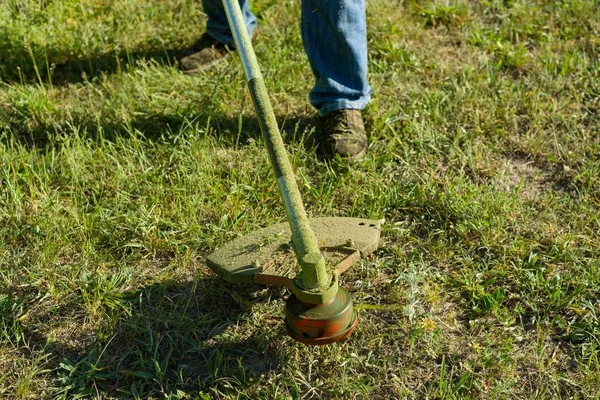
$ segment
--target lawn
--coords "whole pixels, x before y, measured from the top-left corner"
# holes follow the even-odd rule
[[[350,216],[385,220],[379,249],[342,276],[342,284],[351,292],[361,322],[347,341],[323,347],[307,347],[287,337],[282,319],[287,290],[275,288],[237,288],[216,277],[205,265],[205,256],[239,235],[285,220],[285,214],[253,110],[239,58],[193,77],[179,72],[173,56],[198,37],[206,21],[198,0],[3,0],[0,5],[0,399],[91,398],[206,399],[599,399],[600,391],[600,4],[594,0],[368,0],[370,79],[375,94],[364,114],[370,137],[369,153],[359,162],[325,161],[317,156],[318,123],[306,96],[314,81],[302,47],[299,25],[300,1],[252,1],[260,25],[255,47],[306,206],[310,216]]]

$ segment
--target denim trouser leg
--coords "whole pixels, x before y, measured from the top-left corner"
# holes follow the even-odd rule
[[[235,46],[235,42],[231,33],[224,8],[221,0],[202,0],[203,9],[207,16],[206,32],[215,39],[230,46]],[[248,31],[251,37],[257,23],[256,17],[249,10],[249,0],[239,0],[240,5]]]
[[[311,104],[323,115],[333,111],[345,108],[363,109],[370,99],[371,89],[367,81],[367,48],[365,0],[302,0],[302,18],[301,22],[303,43],[316,79],[316,83],[309,96]],[[229,45],[235,45],[221,0],[202,0],[204,11],[207,15],[207,33],[218,40]],[[249,11],[249,0],[239,0],[249,33],[252,33],[257,24],[256,17]]]
[[[304,46],[316,79],[316,83],[310,94],[310,102],[318,110],[321,115],[344,108],[363,109],[370,99],[371,89],[367,81],[367,49],[365,0],[302,0],[302,19],[301,23]]]

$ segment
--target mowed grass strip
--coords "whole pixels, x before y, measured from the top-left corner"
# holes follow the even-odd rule
[[[350,216],[385,219],[380,249],[342,276],[344,286],[351,291],[360,320],[357,330],[346,342],[320,348],[306,347],[287,338],[282,320],[286,290],[274,288],[238,289],[217,278],[204,266],[205,255],[238,236],[286,219],[237,57],[208,72],[188,77],[177,70],[173,57],[202,33],[205,19],[199,0],[140,0],[124,2],[7,0],[0,5],[0,373],[0,397],[9,399],[46,398],[133,398],[148,399],[269,398],[594,399],[600,392],[600,117],[600,6],[593,0],[549,1],[368,1],[370,77],[375,97],[364,113],[371,137],[368,155],[358,163],[324,162],[316,156],[317,123],[306,97],[314,81],[303,51],[299,28],[300,2],[253,1],[260,24],[255,47],[310,216]]]

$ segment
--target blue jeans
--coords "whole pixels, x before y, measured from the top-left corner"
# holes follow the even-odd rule
[[[363,109],[370,99],[371,89],[367,81],[367,48],[365,0],[302,0],[301,26],[303,42],[316,82],[309,96],[311,104],[323,115],[336,110],[349,108],[354,109]],[[234,42],[222,4],[221,0],[202,0],[204,11],[208,17],[206,29],[208,34],[223,43],[234,46]],[[252,34],[257,24],[256,17],[249,11],[249,0],[239,0],[249,33]]]

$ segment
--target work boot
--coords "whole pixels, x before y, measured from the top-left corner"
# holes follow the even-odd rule
[[[355,160],[360,158],[366,153],[367,145],[367,137],[364,126],[361,111],[356,109],[343,109],[327,113],[322,119],[323,136],[322,149],[326,156],[333,157],[337,154],[342,158]]]
[[[233,47],[220,42],[205,32],[196,42],[182,52],[178,59],[180,67],[186,74],[193,74],[207,69],[225,60],[228,56],[230,52],[234,50]]]

